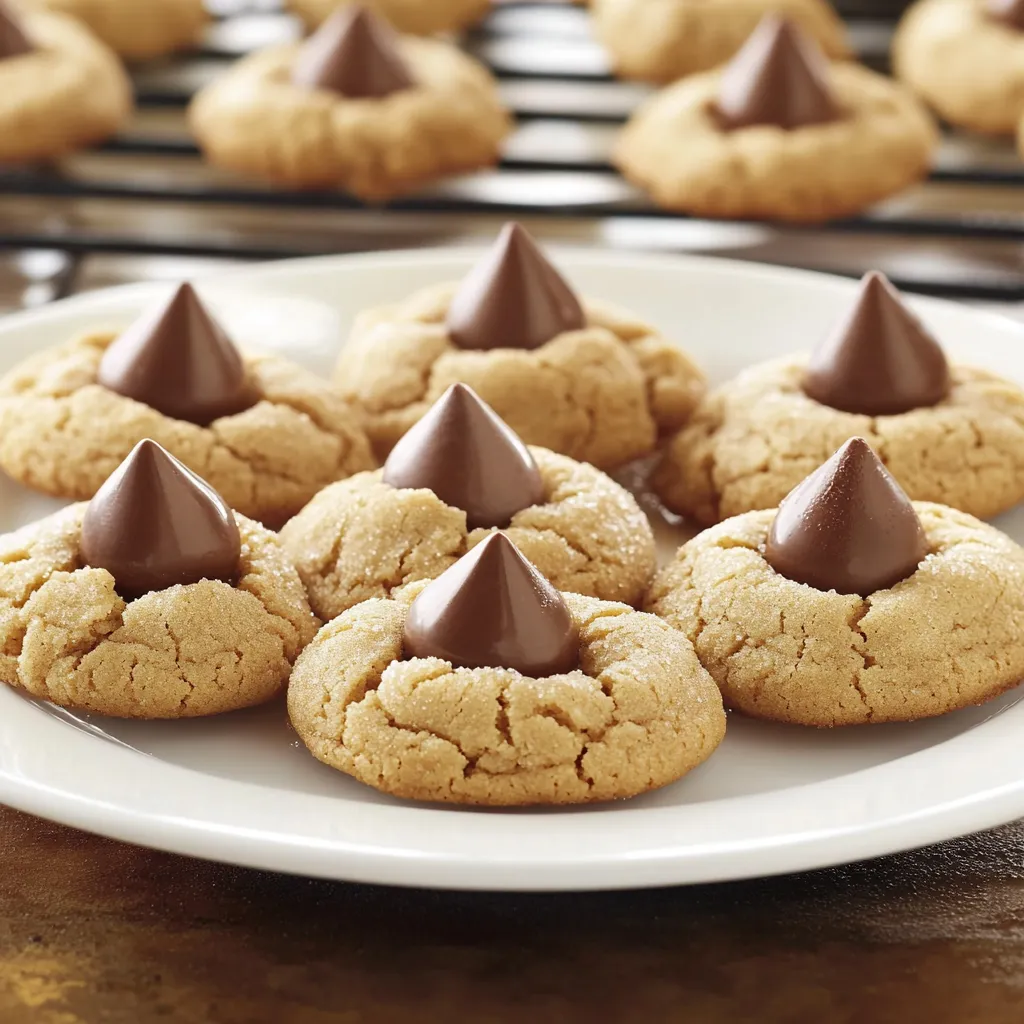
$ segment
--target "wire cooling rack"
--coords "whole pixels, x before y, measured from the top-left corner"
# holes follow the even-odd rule
[[[515,216],[543,238],[630,248],[705,252],[855,275],[879,268],[904,287],[925,292],[1005,302],[1024,301],[1024,166],[1009,142],[947,133],[929,180],[851,220],[810,228],[692,219],[662,212],[613,171],[608,158],[618,128],[649,89],[611,77],[604,55],[590,36],[587,11],[561,2],[503,2],[463,44],[492,68],[519,123],[496,170],[451,180],[383,208],[368,208],[342,193],[281,192],[206,167],[188,134],[184,110],[194,92],[251,49],[299,37],[300,25],[272,0],[210,0],[218,16],[199,51],[133,70],[139,108],[131,125],[108,145],[64,159],[59,166],[0,170],[0,247],[10,255],[0,272],[0,304],[5,284],[20,290],[18,302],[41,302],[73,290],[147,276],[181,276],[206,263],[458,242],[490,235],[502,221]],[[884,70],[892,25],[884,20],[850,19],[851,35],[862,60]]]

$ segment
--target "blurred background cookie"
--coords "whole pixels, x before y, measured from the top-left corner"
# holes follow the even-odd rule
[[[484,16],[490,8],[490,0],[362,0],[363,5],[387,20],[399,31],[415,34],[428,34],[459,29],[476,21]],[[304,19],[308,25],[315,27],[321,24],[337,10],[355,0],[287,0],[287,5]]]

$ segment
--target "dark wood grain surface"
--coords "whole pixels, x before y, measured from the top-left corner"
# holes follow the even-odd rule
[[[5,1024],[149,1024],[155,1022],[342,1024],[577,1024],[684,1022],[688,1024],[1020,1024],[1024,1019],[1024,823],[885,860],[816,873],[748,883],[611,894],[505,896],[411,891],[313,881],[199,862],[105,840],[0,809],[0,1020]]]

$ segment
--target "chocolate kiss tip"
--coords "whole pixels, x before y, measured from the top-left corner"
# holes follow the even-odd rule
[[[545,487],[538,469],[526,445],[469,386],[459,383],[452,385],[419,422],[397,444],[384,465],[383,482],[397,488],[427,488],[446,504],[466,512],[468,528],[507,526],[517,512],[545,501]]]
[[[714,112],[723,129],[732,130],[759,125],[771,125],[790,130],[837,120],[840,115],[828,81],[828,64],[817,45],[799,26],[775,15],[765,17],[722,73]]]
[[[489,251],[464,278],[451,303],[447,318],[447,327],[453,343],[463,349],[483,350],[503,348],[531,350],[539,347],[561,333],[582,329],[586,321],[581,305],[575,294],[524,228],[515,222],[505,225]]]
[[[990,17],[1013,28],[1024,31],[1024,0],[988,0],[986,10]]]
[[[32,52],[34,48],[25,34],[23,29],[6,4],[0,3],[0,59],[15,57]]]
[[[96,380],[106,388],[148,405],[167,416],[205,426],[217,418],[240,412],[254,404],[256,396],[249,383],[242,357],[222,328],[212,317],[189,284],[182,284],[168,300],[143,315],[109,346],[100,363]]]
[[[234,514],[217,492],[153,440],[141,440],[90,501],[84,517],[81,538],[81,557],[87,566],[105,569],[113,575],[118,592],[128,600],[150,592],[206,579],[234,582],[238,576],[241,542]]]
[[[410,606],[405,625],[404,652],[408,658],[441,658],[458,668],[511,668],[529,677],[539,678],[572,671],[579,663],[579,635],[571,614],[560,593],[539,573],[504,534],[496,533],[473,549],[427,587]]]
[[[780,575],[820,590],[867,596],[911,576],[928,553],[928,543],[919,519],[909,499],[863,438],[851,438],[826,462],[802,482],[781,503],[766,544],[765,558]]]
[[[400,53],[396,35],[388,24],[366,9],[357,5],[349,5],[338,10],[307,40],[300,50],[292,71],[292,83],[304,88],[330,90],[351,99],[379,99],[414,86],[413,78]]]
[[[904,304],[899,294],[881,273],[871,272],[865,276],[853,307],[835,331],[812,353],[803,384],[804,392],[814,400],[841,411],[872,416],[893,415],[937,404],[947,395],[950,387],[949,367],[943,349],[921,322]]]

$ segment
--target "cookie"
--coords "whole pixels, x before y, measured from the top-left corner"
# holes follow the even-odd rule
[[[79,19],[97,36],[117,53],[130,60],[145,60],[188,48],[195,44],[209,19],[203,0],[146,0],[145,4],[137,0],[23,0]]]
[[[20,163],[53,159],[113,135],[129,117],[132,107],[131,84],[115,54],[76,21],[64,16],[34,9],[15,11],[0,3],[0,163]]]
[[[443,40],[393,36],[387,25],[360,8],[341,9],[304,44],[269,48],[245,58],[195,96],[189,115],[194,135],[209,161],[226,169],[295,188],[339,188],[368,201],[382,201],[445,176],[493,165],[499,159],[501,143],[512,127],[495,82],[484,66]]]
[[[909,503],[864,442],[851,443],[783,503],[782,509],[744,513],[704,532],[681,548],[675,560],[656,577],[644,607],[681,631],[721,689],[727,706],[759,718],[819,727],[914,720],[985,702],[1018,683],[1024,674],[1024,551],[999,531],[962,512],[935,503]]]
[[[749,510],[773,507],[850,435],[864,436],[912,499],[946,504],[983,518],[993,517],[1024,499],[1024,390],[984,370],[946,364],[940,348],[880,274],[870,274],[846,319],[812,356],[794,356],[756,365],[710,394],[687,426],[669,443],[651,479],[654,489],[667,507],[707,525]],[[839,365],[851,394],[829,393],[821,382],[826,369]],[[816,398],[807,392],[809,377],[817,383]]]
[[[399,31],[420,35],[461,29],[482,18],[490,8],[490,0],[362,0],[363,6],[386,19]],[[308,25],[315,27],[321,24],[339,8],[339,0],[288,0],[288,6],[298,14]]]
[[[624,77],[657,83],[669,83],[689,75],[710,70],[730,60],[742,46],[764,16],[773,13],[781,14],[804,29],[831,59],[849,58],[850,50],[842,21],[826,0],[719,0],[713,3],[702,0],[595,0],[591,5],[594,32],[606,50],[616,73]]]
[[[1024,115],[1024,4],[1014,0],[920,0],[908,9],[899,25],[893,41],[892,60],[895,74],[946,120],[955,125],[982,132],[1011,135]]]
[[[710,756],[725,732],[721,697],[684,637],[659,620],[621,605],[554,591],[503,534],[495,534],[436,580],[412,583],[391,600],[374,599],[355,606],[323,628],[297,662],[288,686],[288,713],[299,736],[317,759],[379,790],[406,799],[498,806],[580,803],[625,798],[675,781]]]
[[[314,375],[275,355],[242,357],[186,284],[121,334],[96,330],[26,360],[0,380],[0,466],[20,483],[58,497],[88,500],[141,438],[154,438],[219,491],[234,509],[275,527],[303,507],[322,486],[375,465],[366,437],[350,407]]]
[[[507,225],[491,250],[461,283],[428,287],[396,305],[367,310],[358,319],[336,365],[335,382],[342,395],[360,409],[374,448],[383,457],[453,382],[468,383],[524,441],[606,469],[651,452],[660,434],[670,432],[686,421],[705,391],[704,375],[682,350],[633,315],[588,299],[582,305],[520,225]]]
[[[855,63],[826,64],[813,43],[797,28],[775,18],[765,20],[727,68],[692,76],[649,98],[633,114],[614,146],[614,162],[626,177],[646,191],[659,206],[700,216],[812,222],[851,216],[926,176],[939,137],[928,113],[908,89]]]
[[[595,468],[541,448],[528,449],[467,386],[455,384],[398,445],[382,471],[364,473],[328,487],[282,529],[281,538],[302,579],[316,614],[326,621],[369,598],[384,598],[411,581],[435,578],[498,528],[504,530],[534,566],[559,590],[635,605],[642,597],[656,566],[654,541],[649,522],[630,493]]]
[[[89,505],[77,504],[0,539],[0,681],[62,706],[116,717],[149,719],[195,717],[247,707],[268,700],[282,690],[298,653],[317,630],[299,579],[274,534],[231,510],[215,492],[152,442],[142,442]]]

